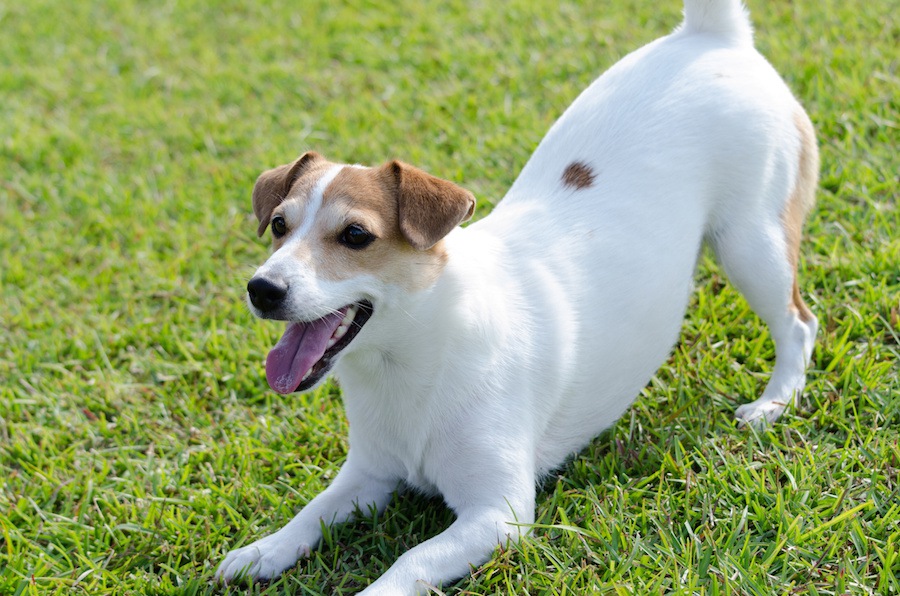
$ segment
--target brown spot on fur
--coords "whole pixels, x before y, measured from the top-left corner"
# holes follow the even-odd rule
[[[813,127],[808,117],[801,109],[795,111],[794,120],[801,142],[797,178],[794,189],[783,209],[781,216],[785,234],[789,261],[794,273],[791,304],[790,308],[797,313],[802,321],[808,322],[815,318],[800,295],[797,276],[802,228],[805,217],[814,204],[818,177],[819,160]]]
[[[589,187],[593,184],[595,178],[595,174],[590,166],[583,162],[573,162],[567,166],[562,175],[562,181],[565,186],[571,187],[577,189],[581,189]]]

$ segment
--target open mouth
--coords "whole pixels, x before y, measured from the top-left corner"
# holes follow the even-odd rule
[[[284,334],[275,347],[269,352],[266,362],[266,377],[271,388],[281,394],[307,390],[313,386],[328,373],[336,356],[352,341],[374,312],[371,303],[364,301],[345,307],[320,319],[307,322],[291,322]]]

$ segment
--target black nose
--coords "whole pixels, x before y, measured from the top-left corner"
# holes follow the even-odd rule
[[[247,290],[252,304],[261,311],[266,312],[271,311],[279,307],[287,294],[288,288],[287,284],[281,279],[269,279],[262,277],[255,277],[247,284]]]

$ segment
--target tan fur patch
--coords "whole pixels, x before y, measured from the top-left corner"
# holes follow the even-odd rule
[[[254,211],[260,220],[260,234],[264,231],[273,216],[282,215],[288,222],[288,231],[282,238],[272,238],[275,251],[287,243],[296,229],[305,228],[304,238],[293,250],[296,258],[305,263],[324,279],[337,281],[367,274],[412,291],[425,288],[434,283],[448,260],[443,236],[474,213],[475,200],[471,193],[446,180],[442,180],[412,166],[395,161],[378,168],[343,166],[322,192],[321,204],[315,213],[308,213],[312,194],[322,178],[335,164],[316,154],[306,154],[292,164],[287,164],[263,173],[254,189]],[[355,223],[377,238],[364,248],[354,249],[341,242],[342,232]]]
[[[593,170],[590,166],[583,162],[573,162],[567,166],[562,175],[562,183],[566,186],[578,189],[588,188],[593,184],[595,177]]]
[[[411,245],[400,230],[398,199],[393,183],[393,175],[389,165],[379,168],[345,167],[326,188],[315,228],[315,238],[311,238],[314,264],[322,278],[333,280],[345,279],[361,274],[375,275],[386,282],[398,285],[412,291],[428,287],[437,279],[447,260],[444,243],[439,241],[426,250],[418,250]],[[376,240],[363,249],[352,249],[340,243],[339,236],[350,224],[357,224],[376,236]]]
[[[781,215],[787,246],[788,258],[794,274],[792,297],[790,308],[797,313],[802,321],[807,322],[813,319],[813,315],[800,295],[797,277],[802,229],[805,217],[814,204],[818,178],[819,158],[813,128],[808,116],[799,108],[795,113],[794,120],[801,142],[797,178],[793,192],[785,205]]]

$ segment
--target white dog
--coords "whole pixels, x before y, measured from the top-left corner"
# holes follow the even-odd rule
[[[311,390],[333,370],[340,382],[350,427],[348,459],[331,485],[277,532],[229,554],[216,572],[219,578],[273,578],[321,542],[321,525],[342,522],[373,507],[381,511],[400,486],[441,495],[459,517],[446,531],[410,549],[365,594],[414,594],[460,577],[487,560],[496,546],[526,533],[534,518],[536,480],[580,450],[624,412],[666,358],[678,336],[702,242],[708,241],[729,277],[769,327],[777,348],[774,370],[762,397],[735,411],[742,423],[773,422],[803,389],[818,323],[800,297],[796,276],[802,222],[814,200],[818,157],[811,122],[777,73],[753,47],[751,26],[739,0],[685,0],[685,22],[673,33],[627,56],[592,84],[556,122],[502,202],[487,217],[463,229],[457,226],[472,215],[475,202],[470,192],[399,161],[373,168],[332,163],[314,152],[261,175],[252,194],[260,235],[271,226],[275,251],[247,285],[255,315],[289,322],[285,334],[268,356],[265,375],[278,393]]]

